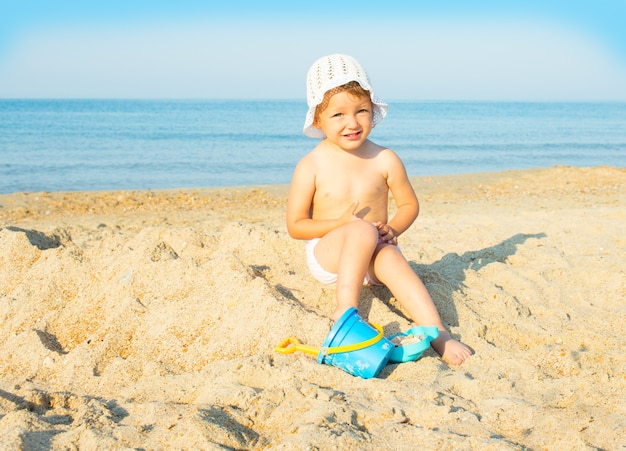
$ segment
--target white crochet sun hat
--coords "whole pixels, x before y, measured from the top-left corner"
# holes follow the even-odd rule
[[[358,82],[364,90],[369,91],[373,106],[373,113],[372,126],[376,126],[386,115],[389,106],[376,97],[370,84],[366,73],[360,64],[353,57],[342,54],[335,54],[321,57],[312,65],[307,74],[307,103],[309,108],[307,113],[303,130],[305,135],[315,138],[324,138],[324,133],[313,124],[316,107],[323,101],[324,95],[329,90],[353,81]]]

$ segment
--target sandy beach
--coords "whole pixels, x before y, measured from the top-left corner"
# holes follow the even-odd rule
[[[334,288],[318,284],[309,274],[304,257],[304,244],[287,236],[284,218],[288,186],[149,191],[0,194],[0,449],[114,449],[439,450],[569,450],[626,450],[626,227],[626,170],[609,167],[585,168],[557,167],[548,169],[438,177],[411,178],[422,207],[418,220],[399,240],[403,252],[427,286],[453,336],[468,344],[476,353],[460,368],[443,363],[431,349],[419,361],[388,365],[376,379],[360,379],[302,353],[281,355],[273,348],[289,335],[319,347],[332,325],[327,317],[334,309]],[[360,315],[383,326],[388,336],[411,327],[409,319],[385,287],[365,287],[361,296]]]

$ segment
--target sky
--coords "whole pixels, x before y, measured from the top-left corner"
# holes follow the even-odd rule
[[[626,0],[427,1],[421,0],[370,2],[320,0],[313,2],[282,1],[130,0],[2,0],[0,7],[0,98],[175,98],[304,99],[306,71],[317,58],[332,53],[347,53],[358,59],[367,71],[377,95],[386,100],[586,101],[626,101]]]

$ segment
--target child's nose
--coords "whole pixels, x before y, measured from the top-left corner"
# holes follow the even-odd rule
[[[357,128],[358,126],[358,121],[356,116],[354,115],[351,115],[347,116],[347,122],[348,127],[353,128]]]

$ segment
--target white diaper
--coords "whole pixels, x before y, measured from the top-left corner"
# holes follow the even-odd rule
[[[314,250],[320,238],[315,238],[306,242],[306,256],[307,264],[312,275],[320,282],[324,284],[334,284],[337,280],[337,275],[327,271],[321,266],[315,257]],[[381,286],[369,273],[367,273],[364,280],[364,285]]]
[[[320,239],[321,238],[315,238],[306,242],[306,256],[307,264],[312,275],[320,282],[324,284],[331,284],[336,283],[337,279],[337,274],[330,273],[323,268],[316,259],[314,253],[315,246],[316,246]]]

